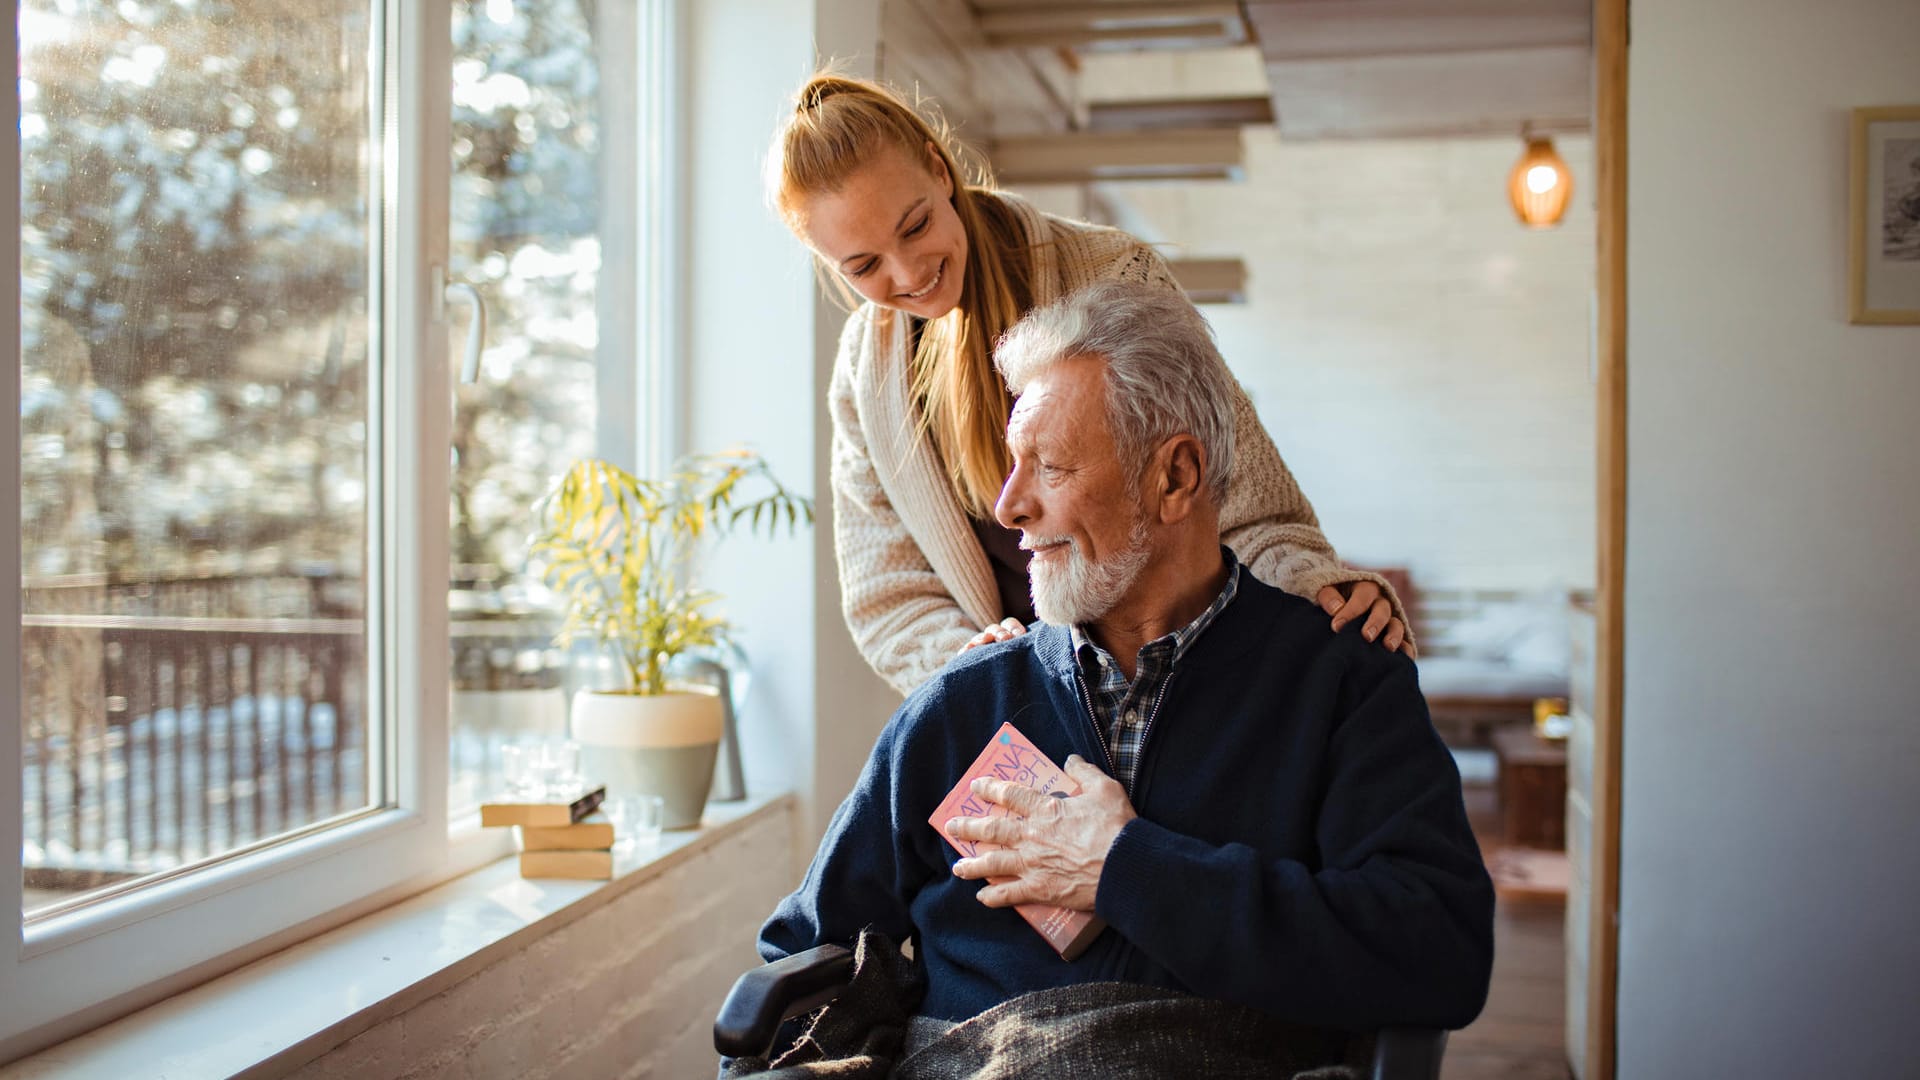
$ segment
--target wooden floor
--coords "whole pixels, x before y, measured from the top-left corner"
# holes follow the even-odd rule
[[[1565,1060],[1565,1004],[1563,934],[1564,904],[1556,902],[1511,903],[1502,899],[1496,911],[1495,963],[1489,1001],[1476,1023],[1450,1036],[1442,1072],[1443,1080],[1568,1080],[1570,1073]],[[1467,789],[1468,809],[1484,851],[1495,841],[1493,788],[1475,785]]]

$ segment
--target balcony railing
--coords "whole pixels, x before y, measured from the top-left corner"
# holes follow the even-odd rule
[[[307,574],[233,575],[159,581],[113,582],[99,576],[27,579],[23,623],[23,860],[30,911],[65,898],[231,851],[374,803],[367,749],[366,631],[360,581],[323,569]],[[450,750],[451,798],[468,804],[497,785],[498,748],[507,741],[564,732],[564,689],[593,672],[550,644],[557,620],[538,613],[502,610],[488,582],[460,582],[452,595],[451,672],[456,692]]]
[[[82,891],[221,853],[368,804],[365,734],[364,624],[358,619],[187,618],[149,615],[26,614],[23,618],[23,862],[28,889]]]
[[[102,574],[26,579],[23,595],[23,868],[29,908],[228,852],[369,804],[363,587],[357,579],[320,567],[305,572],[115,581]]]

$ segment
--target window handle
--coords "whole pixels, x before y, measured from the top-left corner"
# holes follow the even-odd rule
[[[471,317],[459,382],[469,384],[476,382],[487,331],[487,313],[484,301],[478,289],[469,283],[445,281],[445,269],[437,264],[432,270],[436,311],[435,317],[442,320],[446,319],[446,304],[451,300],[464,300],[470,308]]]

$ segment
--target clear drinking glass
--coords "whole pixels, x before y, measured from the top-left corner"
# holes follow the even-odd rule
[[[544,799],[557,799],[570,796],[571,788],[579,782],[580,748],[574,741],[545,740],[529,745],[529,778]]]
[[[534,793],[531,774],[530,747],[520,743],[508,743],[499,747],[502,775],[505,787],[503,793],[506,798],[528,798]]]
[[[664,817],[664,798],[654,795],[627,795],[607,799],[602,808],[614,828],[614,852],[622,856],[642,846],[652,847],[659,842],[663,833]]]

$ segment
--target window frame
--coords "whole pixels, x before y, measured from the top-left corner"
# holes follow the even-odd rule
[[[342,920],[343,914],[447,877],[451,866],[446,804],[449,676],[446,590],[449,415],[448,330],[430,283],[447,262],[450,105],[450,62],[450,5],[371,0],[382,99],[376,141],[381,263],[374,268],[382,359],[379,369],[376,473],[368,486],[380,520],[379,560],[369,562],[368,677],[385,713],[384,748],[370,746],[391,764],[375,808],[323,829],[25,926],[22,908],[22,866],[17,853],[6,860],[0,884],[16,913],[9,943],[0,949],[0,1061],[6,1061],[166,996]],[[15,854],[22,850],[21,581],[17,572],[0,573],[0,652],[16,666],[0,699],[0,843]],[[9,103],[5,197],[0,199],[6,246],[4,275],[14,297],[4,362],[19,371],[20,219],[19,101]],[[0,566],[20,566],[20,505],[17,496],[0,503]],[[0,444],[20,447],[19,378],[0,379]],[[21,490],[18,450],[0,458],[5,490]],[[18,81],[18,9],[6,29]]]
[[[601,213],[602,260],[596,305],[600,339],[593,358],[597,383],[593,455],[643,475],[662,476],[685,451],[684,317],[686,161],[681,57],[686,47],[685,0],[640,0],[632,5],[600,5],[595,28],[595,62],[600,65]],[[507,831],[482,829],[477,806],[449,808],[449,873],[465,873],[516,850]]]
[[[620,194],[637,204],[638,254],[633,282],[635,310],[641,313],[632,355],[638,358],[637,384],[627,441],[637,463],[653,475],[662,475],[688,448],[685,427],[689,412],[686,341],[689,196],[690,187],[683,63],[689,47],[685,0],[641,0],[637,30],[636,85],[638,130],[630,135],[638,142],[633,184]]]

